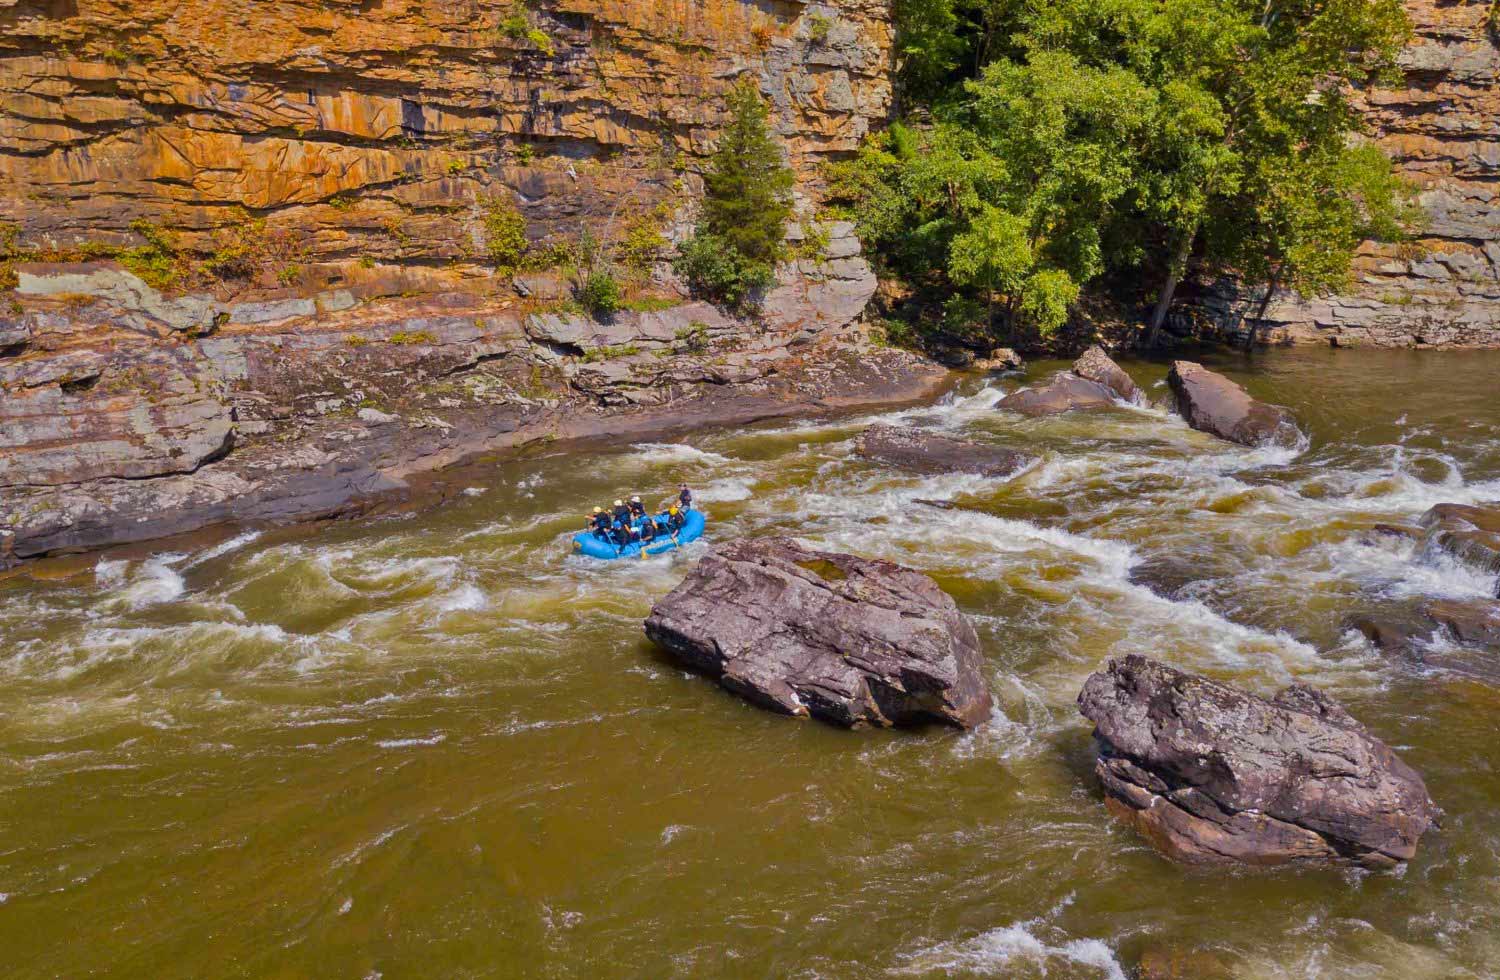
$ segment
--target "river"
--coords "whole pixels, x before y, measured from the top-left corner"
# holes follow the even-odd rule
[[[1500,975],[1500,751],[1496,744],[1500,691],[1456,677],[1401,668],[1340,627],[1346,613],[1425,595],[1494,595],[1495,578],[1413,555],[1411,544],[1364,535],[1375,522],[1411,519],[1436,502],[1500,499],[1500,353],[1315,352],[1209,360],[1262,398],[1293,408],[1309,438],[1303,450],[1251,450],[1212,440],[1158,409],[1126,409],[1031,420],[995,412],[996,399],[1064,365],[1036,363],[1024,378],[973,379],[935,406],[699,434],[671,444],[546,455],[468,471],[458,500],[416,514],[261,533],[50,566],[0,581],[0,947],[4,976],[499,977],[1125,977],[1145,950],[1209,951],[1239,977],[1479,977]],[[713,539],[775,533],[900,562],[934,575],[977,625],[997,713],[979,731],[847,731],[767,714],[672,666],[642,638],[641,621],[708,545],[647,562],[598,563],[567,552],[583,508],[632,491],[660,500],[681,477],[696,486]],[[1107,816],[1091,768],[1089,726],[1072,705],[1084,678],[1109,657],[1138,652],[1268,694],[1294,679],[1324,687],[1422,773],[1447,818],[1404,871],[1251,874],[1181,870]],[[873,419],[919,421],[1040,454],[1040,463],[1013,480],[908,476],[852,457],[852,438]],[[1127,366],[1152,397],[1162,397],[1165,364]],[[913,501],[951,498],[965,509],[939,510]]]

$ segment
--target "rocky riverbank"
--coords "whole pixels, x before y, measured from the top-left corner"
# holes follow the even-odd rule
[[[947,373],[907,353],[872,347],[856,322],[875,282],[846,226],[840,226],[826,253],[839,257],[791,264],[756,320],[730,318],[715,307],[673,294],[602,322],[568,310],[557,283],[534,278],[404,298],[376,278],[333,292],[225,304],[200,294],[166,298],[121,268],[106,265],[22,269],[22,310],[0,318],[0,529],[13,558],[106,547],[228,523],[300,521],[359,512],[378,502],[407,499],[425,474],[475,457],[578,439],[639,439],[655,434],[932,395]]]

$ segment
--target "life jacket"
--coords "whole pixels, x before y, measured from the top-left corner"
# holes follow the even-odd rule
[[[641,523],[640,530],[640,534],[642,541],[651,541],[655,539],[657,535],[656,523],[648,518]]]
[[[628,506],[630,514],[634,517],[645,517],[646,511],[643,503],[632,501]]]
[[[679,499],[684,509],[691,509],[693,497],[690,489],[683,489],[679,495]]]
[[[629,523],[631,515],[629,508],[625,505],[621,505],[613,510],[613,516],[617,522]]]

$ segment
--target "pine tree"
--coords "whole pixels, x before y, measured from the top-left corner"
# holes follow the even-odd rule
[[[776,263],[785,257],[785,226],[792,213],[793,173],[783,160],[780,146],[769,130],[769,110],[752,83],[745,81],[730,90],[726,100],[730,117],[704,179],[706,192],[694,238],[683,244],[676,268],[695,290],[735,308],[750,304],[756,291],[773,284]]]

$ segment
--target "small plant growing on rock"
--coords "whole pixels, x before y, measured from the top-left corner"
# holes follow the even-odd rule
[[[587,274],[578,290],[577,300],[594,317],[604,319],[612,316],[621,310],[624,304],[619,283],[608,269],[598,269]]]
[[[143,245],[121,251],[117,256],[122,265],[152,287],[159,290],[171,290],[179,287],[191,276],[191,269],[171,233],[146,219],[135,219],[129,228],[144,240]]]
[[[517,5],[505,16],[501,19],[497,26],[497,33],[503,38],[510,41],[525,42],[548,58],[556,57],[556,49],[552,39],[543,31],[533,24],[528,11],[522,5]]]
[[[485,197],[480,200],[482,230],[484,234],[486,251],[497,272],[511,270],[520,264],[527,250],[528,244],[525,219],[511,201],[501,197]]]
[[[833,22],[829,17],[820,13],[813,13],[808,16],[808,38],[813,44],[822,45],[827,43]]]

